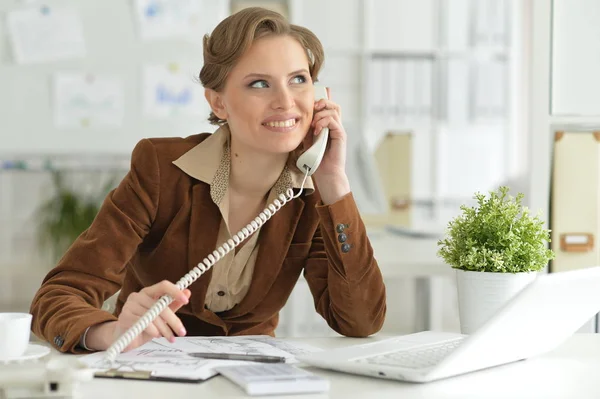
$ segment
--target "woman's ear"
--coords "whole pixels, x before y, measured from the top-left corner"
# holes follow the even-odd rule
[[[228,116],[222,97],[220,93],[212,89],[207,88],[205,91],[205,97],[212,111],[218,118],[222,120],[226,120]]]

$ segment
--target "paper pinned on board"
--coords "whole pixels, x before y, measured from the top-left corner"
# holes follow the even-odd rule
[[[63,73],[54,74],[53,89],[53,106],[55,127],[64,128],[83,128],[106,127],[117,128],[123,126],[124,112],[124,90],[119,79],[108,76],[100,76],[82,73]]]
[[[285,357],[287,363],[296,363],[295,355],[320,351],[320,349],[307,344],[287,341],[265,336],[241,336],[239,337],[177,337],[174,344],[163,338],[153,340],[138,348],[118,355],[115,363],[120,370],[129,371],[151,371],[153,376],[201,380],[207,379],[217,374],[213,369],[220,366],[248,363],[243,361],[205,359],[189,356],[188,353],[201,352],[247,354],[254,354]],[[82,362],[92,369],[100,371],[110,368],[104,361],[105,352],[98,352],[79,358]]]
[[[187,36],[196,42],[203,34],[210,33],[217,23],[223,19],[229,14],[228,1],[220,0],[134,0],[134,6],[139,34],[142,39],[147,40]]]
[[[134,5],[137,18],[139,32],[141,39],[152,39],[179,36],[191,35],[198,26],[200,19],[200,3],[196,0],[135,0]]]
[[[175,63],[145,65],[143,72],[143,94],[144,114],[149,117],[162,118],[183,115],[208,117],[209,111],[201,85],[194,81],[194,74],[191,68],[183,67]]]
[[[81,19],[74,9],[43,6],[13,10],[7,13],[7,29],[14,56],[16,62],[22,64],[49,62],[65,59],[85,57],[86,52]]]

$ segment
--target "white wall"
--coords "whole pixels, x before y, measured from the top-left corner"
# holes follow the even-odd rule
[[[600,76],[598,72],[600,68],[600,43],[598,39],[600,35],[600,2],[593,0],[554,0],[552,10],[552,57],[551,71],[552,75],[551,96],[551,114],[556,117],[571,116],[589,117],[600,116]]]
[[[551,0],[528,0],[531,21],[530,30],[531,61],[530,68],[530,128],[529,163],[530,179],[529,202],[532,210],[543,210],[545,216],[549,214],[550,162],[551,147],[550,132],[550,86]]]

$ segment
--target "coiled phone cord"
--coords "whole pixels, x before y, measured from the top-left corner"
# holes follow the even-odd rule
[[[210,254],[176,283],[176,286],[181,290],[185,289],[195,281],[223,257],[256,231],[284,205],[293,199],[298,197],[302,193],[308,174],[308,170],[305,176],[299,191],[295,196],[292,189],[288,188],[285,195],[282,194],[264,209],[257,217],[244,227],[240,231]],[[161,314],[174,299],[168,295],[162,295],[157,301],[139,320],[116,340],[107,350],[105,356],[105,361],[113,363],[118,355]]]

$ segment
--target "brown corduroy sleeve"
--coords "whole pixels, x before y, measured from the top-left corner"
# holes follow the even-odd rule
[[[105,299],[120,289],[126,265],[149,230],[155,217],[158,206],[160,173],[155,148],[149,140],[141,140],[132,152],[131,169],[115,190],[106,197],[97,216],[89,228],[78,237],[54,269],[50,271],[43,281],[32,302],[30,310],[33,316],[32,329],[35,335],[53,344],[55,348],[63,352],[82,352],[81,348],[77,346],[86,328],[99,323],[116,319],[113,315],[100,309]]]
[[[316,209],[320,217],[320,224],[313,239],[304,273],[314,299],[317,312],[322,315],[332,329],[345,336],[364,337],[375,333],[381,329],[386,315],[386,294],[382,275],[373,254],[373,250],[367,236],[365,227],[351,192],[331,205],[317,205]]]

